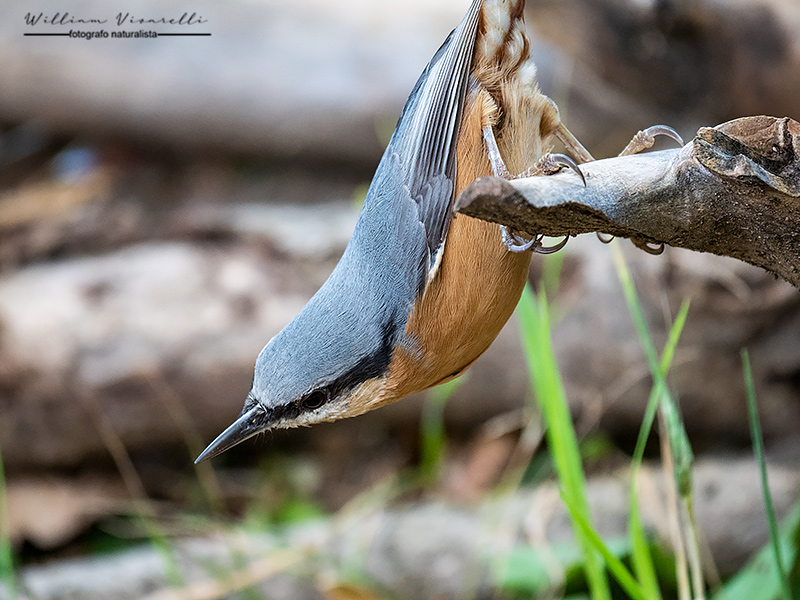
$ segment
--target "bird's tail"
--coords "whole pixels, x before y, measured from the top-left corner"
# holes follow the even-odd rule
[[[480,94],[484,97],[481,103],[485,123],[491,124],[495,129],[501,154],[512,174],[517,174],[529,168],[548,150],[550,137],[560,122],[557,110],[550,100],[539,91],[536,75],[536,66],[530,54],[530,44],[524,20],[525,0],[483,0],[476,37],[471,74],[480,87]]]
[[[521,69],[529,71],[523,74],[525,79],[535,79],[536,68],[530,56],[530,44],[526,31],[524,20],[525,0],[484,0],[482,5],[473,61],[473,74],[491,92],[502,81]]]

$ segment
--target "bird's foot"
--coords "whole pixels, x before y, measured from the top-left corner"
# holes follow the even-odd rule
[[[645,149],[652,147],[655,141],[656,136],[661,135],[671,138],[683,146],[684,142],[682,138],[675,130],[670,127],[662,125],[657,125],[648,128],[637,133],[618,156],[629,156],[640,152]]]
[[[547,154],[540,159],[535,165],[516,177],[518,178],[545,175],[552,175],[558,173],[565,167],[569,168],[580,177],[585,188],[586,184],[586,178],[578,165],[573,159],[566,155],[557,153],[555,154]]]
[[[635,239],[631,239],[632,243],[638,248],[644,251],[649,254],[654,255],[658,255],[662,254],[665,248],[664,242],[662,242],[655,244],[643,240]]]
[[[482,129],[489,159],[494,175],[508,180],[522,176],[545,175],[558,173],[564,165],[576,172],[581,178],[585,186],[586,180],[578,165],[570,158],[562,154],[549,154],[544,157],[533,167],[520,176],[512,177],[501,156],[491,124],[485,124]],[[540,234],[527,238],[519,232],[508,226],[503,225],[501,229],[503,243],[509,251],[517,253],[531,251],[541,254],[550,254],[556,252],[564,247],[568,239],[568,235],[560,242],[552,246],[544,246],[542,242],[544,236]]]
[[[507,249],[512,252],[519,253],[527,251],[532,251],[539,254],[552,254],[562,249],[566,244],[569,236],[565,236],[563,240],[552,246],[544,246],[542,241],[544,237],[542,234],[538,234],[529,239],[519,232],[508,226],[501,226],[502,239]]]

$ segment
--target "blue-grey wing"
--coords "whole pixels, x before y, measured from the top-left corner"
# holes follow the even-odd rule
[[[456,144],[472,59],[482,0],[473,0],[468,12],[461,23],[448,37],[431,60],[417,82],[404,108],[394,133],[383,157],[370,192],[379,195],[393,192],[385,188],[386,184],[396,186],[393,190],[415,204],[416,211],[400,211],[398,218],[416,218],[424,231],[425,244],[417,249],[420,269],[417,293],[421,293],[438,252],[443,245],[451,219],[456,165]],[[379,189],[378,182],[383,185],[385,189]],[[407,247],[406,252],[415,250]]]
[[[256,376],[263,389],[256,390],[257,398],[297,398],[310,389],[309,381],[342,387],[386,373],[393,349],[402,336],[414,302],[424,290],[438,251],[443,245],[451,217],[454,189],[456,144],[482,0],[474,0],[466,16],[433,57],[412,91],[390,142],[377,169],[348,247],[328,280],[289,325],[264,349],[265,355],[280,354],[280,360],[259,359],[263,365],[292,365],[292,369],[265,370]]]

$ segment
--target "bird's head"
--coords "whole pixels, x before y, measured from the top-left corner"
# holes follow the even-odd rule
[[[365,322],[363,317],[371,313],[356,309],[331,311],[323,292],[311,300],[304,310],[264,347],[257,358],[252,387],[239,417],[205,449],[195,462],[204,461],[259,433],[274,429],[310,425],[357,415],[387,403],[384,383],[389,367],[398,324],[391,320],[373,323]]]

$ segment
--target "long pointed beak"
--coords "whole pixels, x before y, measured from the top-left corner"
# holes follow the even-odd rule
[[[221,453],[255,435],[264,429],[264,410],[260,406],[256,405],[240,415],[237,420],[221,433],[197,458],[193,464],[197,464],[221,454]]]

